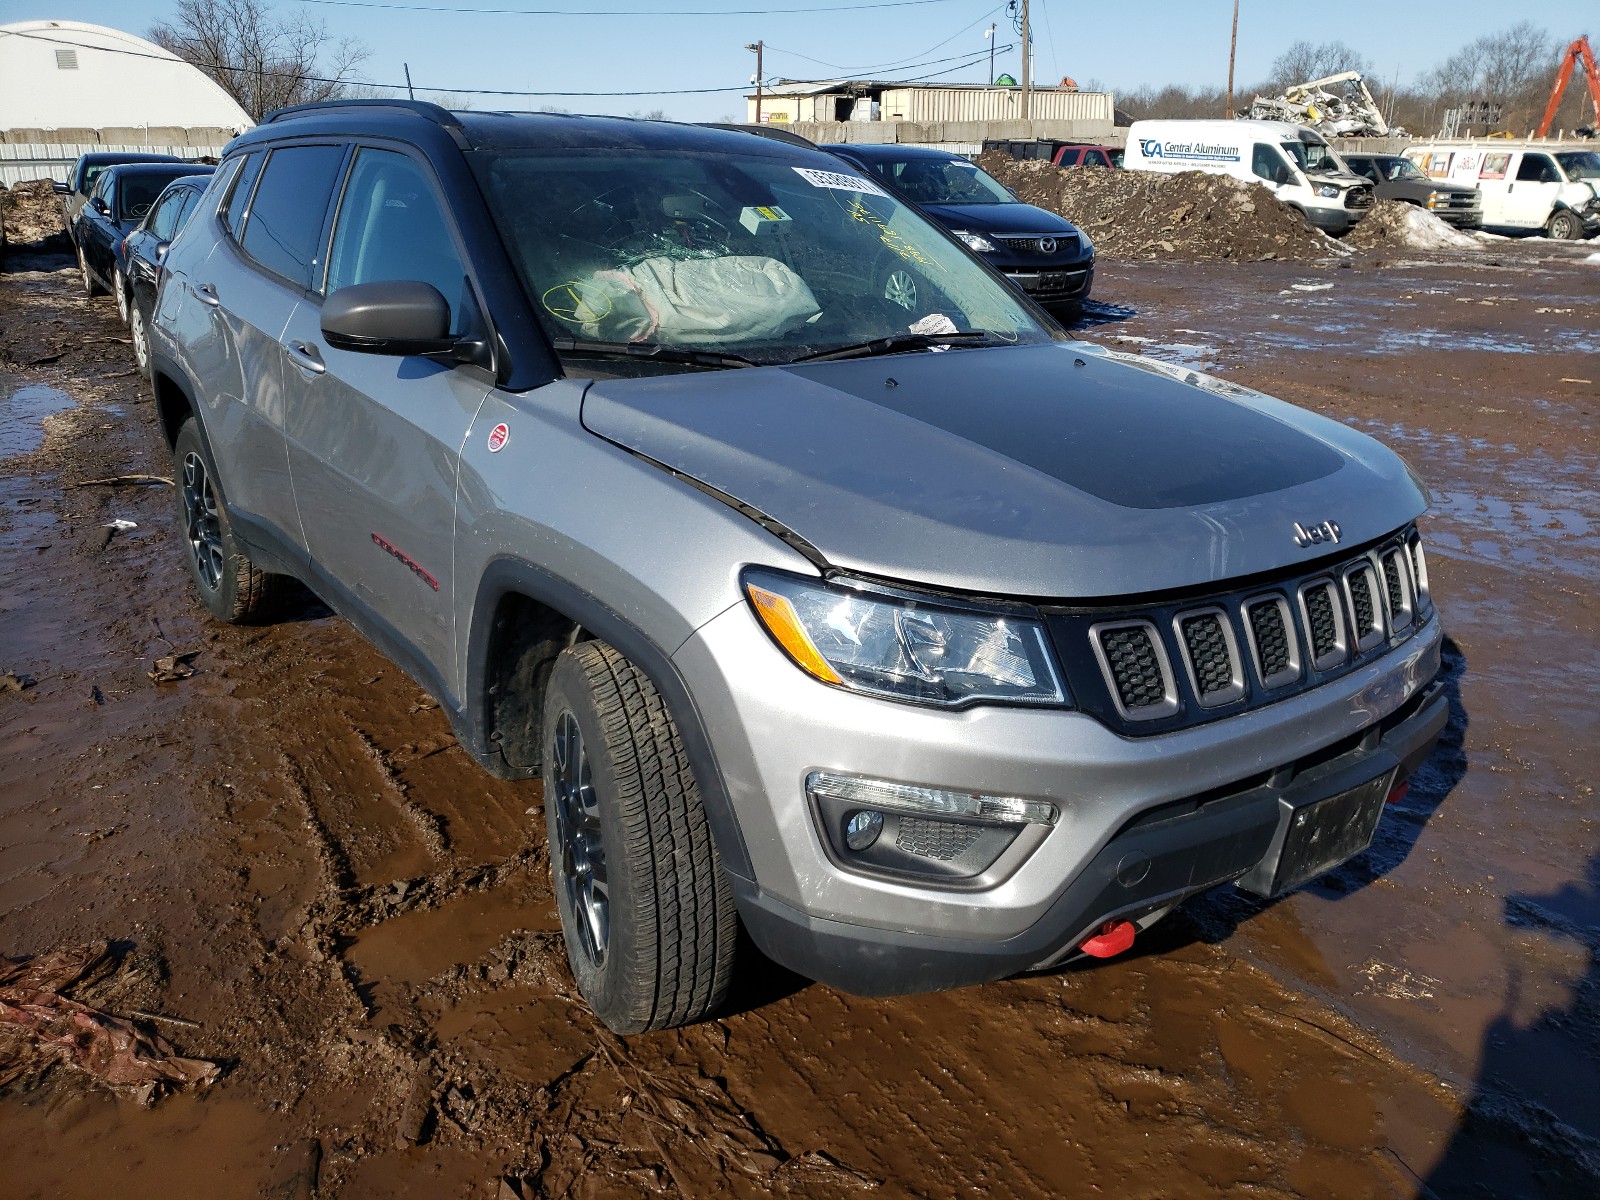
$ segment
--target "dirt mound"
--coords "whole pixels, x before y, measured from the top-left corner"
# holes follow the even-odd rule
[[[1482,244],[1475,238],[1454,228],[1436,216],[1415,205],[1393,200],[1381,200],[1346,238],[1346,243],[1361,249],[1394,248],[1425,249],[1479,249]]]
[[[992,151],[979,160],[981,166],[1029,203],[1061,214],[1088,232],[1102,256],[1114,259],[1160,258],[1173,261],[1246,261],[1326,258],[1340,253],[1339,245],[1307,224],[1304,218],[1261,188],[1226,177],[1193,172],[1174,175],[1090,168],[1060,169],[1040,160],[1020,161]]]
[[[0,223],[5,234],[0,243],[11,253],[46,254],[71,253],[72,247],[66,233],[60,199],[55,194],[49,179],[20,182],[9,188],[0,188]]]

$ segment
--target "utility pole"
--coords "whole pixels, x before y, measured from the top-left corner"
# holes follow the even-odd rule
[[[985,32],[985,38],[989,43],[989,74],[988,79],[990,87],[994,86],[995,75],[994,64],[996,24],[992,22]]]
[[[1233,103],[1238,21],[1238,0],[1233,0],[1232,33],[1231,37],[1225,117],[1231,120],[1234,116]]]
[[[762,96],[763,58],[764,40],[759,40],[753,44],[746,44],[744,48],[755,53],[756,57],[756,70],[755,81],[756,87],[755,110],[755,123],[759,125],[762,119]]]
[[[1031,118],[1031,45],[1029,0],[1022,0],[1021,6],[1022,16],[1022,85],[1021,118],[1026,120]]]

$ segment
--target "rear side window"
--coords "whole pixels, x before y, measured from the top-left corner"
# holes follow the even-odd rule
[[[241,230],[246,210],[265,157],[260,153],[247,156],[236,177],[224,214],[224,222],[229,231],[236,235]]]
[[[241,242],[245,252],[264,267],[302,287],[310,288],[329,199],[346,152],[341,145],[290,146],[271,151],[251,203]]]
[[[415,280],[432,284],[447,301],[458,324],[463,307],[465,271],[444,216],[437,203],[424,169],[406,155],[363,147],[359,152],[346,186],[332,240],[327,283],[328,293],[349,285],[384,281]]]

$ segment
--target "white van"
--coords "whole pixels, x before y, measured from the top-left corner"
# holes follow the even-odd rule
[[[1282,202],[1301,211],[1314,226],[1332,234],[1341,234],[1366,215],[1374,202],[1371,183],[1349,172],[1322,136],[1311,129],[1287,123],[1238,120],[1142,120],[1131,124],[1124,164],[1125,169],[1176,173],[1193,170],[1226,175],[1268,187]]]
[[[1550,238],[1575,239],[1600,232],[1600,154],[1592,149],[1496,141],[1484,143],[1420,143],[1407,147],[1403,154],[1432,179],[1476,184],[1482,197],[1482,227],[1517,232],[1543,231]]]

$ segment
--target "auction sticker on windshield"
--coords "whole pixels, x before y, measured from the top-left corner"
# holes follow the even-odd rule
[[[888,193],[871,181],[855,175],[805,168],[795,167],[794,170],[814,187],[867,193],[888,198]]]

